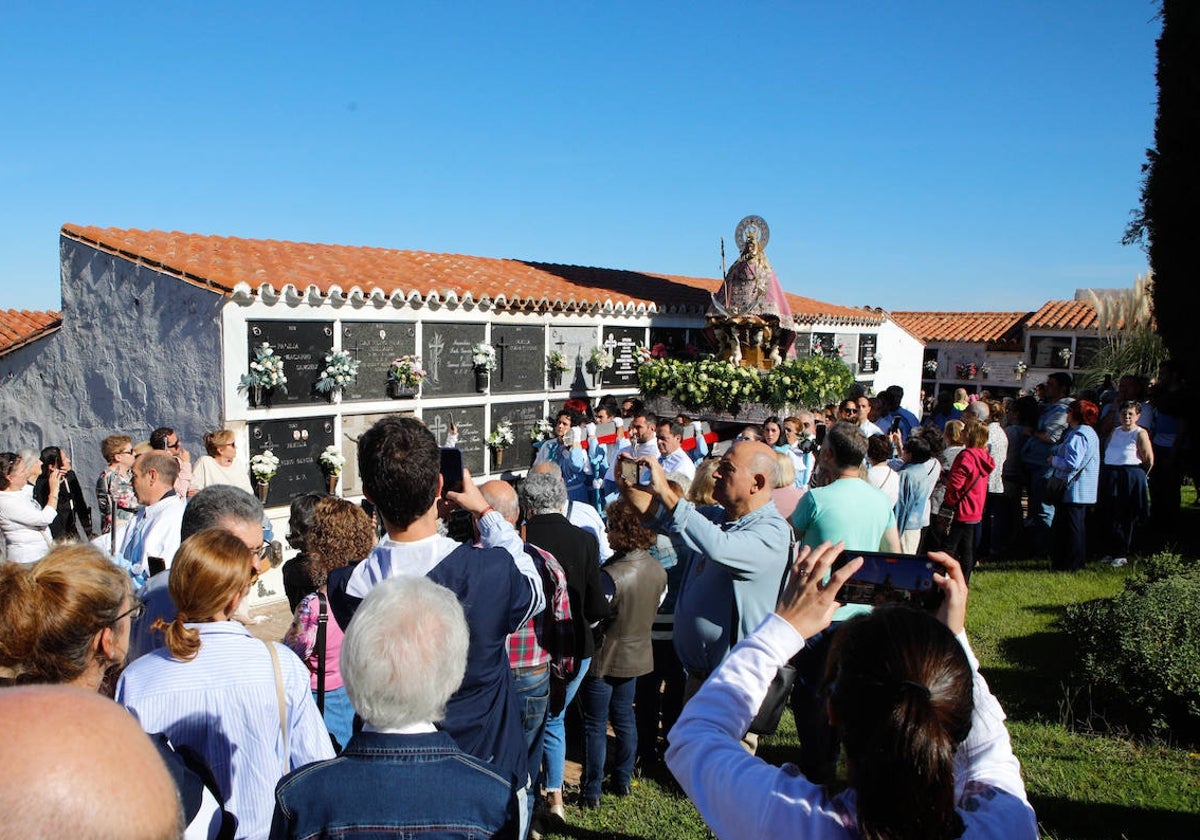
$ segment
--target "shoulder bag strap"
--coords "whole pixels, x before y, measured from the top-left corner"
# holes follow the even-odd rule
[[[326,594],[319,592],[315,592],[319,602],[318,626],[314,650],[314,654],[317,661],[317,691],[316,704],[323,717],[325,696],[326,663],[327,625],[328,620]]]
[[[277,698],[280,728],[283,739],[285,756],[284,761],[284,772],[290,772],[290,748],[288,735],[286,701],[281,667],[277,650],[271,642],[264,641],[272,660]]]

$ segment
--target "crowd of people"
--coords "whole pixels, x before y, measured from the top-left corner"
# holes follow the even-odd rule
[[[245,625],[245,595],[272,562],[270,536],[230,432],[213,432],[194,468],[172,429],[158,429],[143,446],[120,434],[104,439],[99,516],[93,521],[65,452],[0,453],[0,520],[9,559],[0,568],[0,679],[10,686],[73,686],[41,690],[56,715],[98,716],[96,694],[114,698],[143,729],[74,727],[70,742],[48,748],[85,754],[107,738],[153,766],[105,804],[114,820],[169,826],[145,837],[313,837],[438,826],[444,836],[535,836],[569,819],[568,806],[604,808],[605,798],[629,796],[637,774],[671,774],[718,836],[1035,837],[1036,824],[1002,718],[964,633],[967,587],[979,564],[1007,552],[1045,550],[1058,569],[1080,569],[1097,539],[1114,566],[1128,558],[1142,522],[1170,495],[1157,477],[1175,448],[1180,425],[1167,398],[1138,399],[1140,382],[1122,380],[1112,395],[1073,394],[1069,376],[1055,373],[1032,396],[1009,400],[952,393],[920,418],[904,408],[898,386],[714,435],[689,416],[658,417],[635,398],[567,401],[523,480],[475,483],[464,469],[461,492],[447,489],[435,436],[416,418],[386,416],[357,441],[365,507],[321,492],[292,500],[284,581],[294,620],[281,643],[257,641]],[[941,598],[937,611],[838,602],[839,592],[859,567],[858,552],[928,555]],[[756,756],[759,735],[771,733],[784,707],[794,715],[800,742],[795,769],[775,768]],[[565,759],[571,743],[582,749],[578,795],[567,794]],[[153,773],[164,771],[175,791],[154,809],[145,804]],[[14,719],[28,713],[28,687],[0,689]],[[28,776],[0,773],[0,802],[11,802]],[[26,791],[28,808],[56,808],[49,791]],[[468,515],[473,533],[452,536],[447,522]]]

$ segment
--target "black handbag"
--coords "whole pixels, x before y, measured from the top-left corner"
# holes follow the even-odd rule
[[[1068,483],[1068,481],[1056,476],[1052,476],[1047,481],[1044,493],[1044,503],[1052,505],[1056,505],[1063,500]]]

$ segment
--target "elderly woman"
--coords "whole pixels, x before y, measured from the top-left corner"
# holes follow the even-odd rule
[[[1048,460],[1053,470],[1052,483],[1056,480],[1063,485],[1061,496],[1054,504],[1055,513],[1051,531],[1052,543],[1051,565],[1054,570],[1076,571],[1082,568],[1087,558],[1086,533],[1086,511],[1097,502],[1100,461],[1100,448],[1098,438],[1093,427],[1099,416],[1098,406],[1087,400],[1075,400],[1067,409],[1068,430],[1064,434],[1055,453]],[[1051,493],[1051,485],[1047,486],[1047,493]]]
[[[253,489],[250,483],[248,467],[237,456],[237,448],[234,433],[226,428],[205,433],[204,440],[206,455],[200,457],[194,466],[188,493],[189,498],[205,487],[218,484],[232,485],[253,494]]]
[[[155,625],[165,629],[166,646],[134,661],[119,679],[116,699],[135,713],[146,732],[164,732],[176,746],[188,746],[206,758],[221,790],[227,793],[227,808],[238,818],[238,838],[260,838],[268,835],[273,811],[273,791],[280,778],[294,768],[335,755],[311,694],[308,671],[298,658],[280,644],[260,642],[232,618],[255,579],[252,551],[237,537],[222,529],[207,529],[192,535],[179,547],[170,571],[168,588],[178,613],[169,624],[159,618]]]
[[[33,499],[27,483],[35,464],[12,452],[0,453],[0,530],[4,535],[7,547],[7,558],[10,562],[31,563],[41,559],[50,550],[52,539],[49,527],[58,514],[57,506],[61,483],[65,470],[51,470],[47,476],[47,496],[44,504],[38,504]]]
[[[339,667],[339,657],[345,630],[328,610],[326,599],[326,582],[329,572],[366,558],[376,545],[374,525],[360,506],[334,496],[327,496],[318,500],[313,509],[312,522],[304,540],[311,562],[312,582],[317,585],[316,591],[304,597],[296,609],[293,623],[283,642],[305,661],[312,673],[312,691],[327,728],[340,747],[349,743],[355,711],[347,697]],[[319,618],[326,615],[324,639],[321,638]]]
[[[584,806],[594,808],[600,804],[607,748],[607,724],[611,720],[616,737],[616,746],[610,790],[620,797],[629,794],[637,749],[637,730],[633,709],[637,678],[653,671],[651,631],[659,603],[666,592],[667,573],[647,550],[655,545],[657,533],[642,526],[638,512],[625,499],[617,499],[607,507],[609,543],[616,552],[602,570],[612,587],[611,605],[614,619],[606,626],[580,691],[585,727],[584,767],[581,783]]]
[[[130,437],[120,434],[107,436],[101,443],[101,452],[107,465],[98,478],[96,485],[99,512],[101,517],[101,533],[111,533],[115,519],[118,531],[134,516],[139,506],[131,481],[131,470],[135,458]]]

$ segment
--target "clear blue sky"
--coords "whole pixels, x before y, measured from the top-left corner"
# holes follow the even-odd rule
[[[772,228],[767,254],[787,290],[836,303],[903,309],[1031,309],[1082,287],[1127,287],[1146,266],[1145,254],[1118,241],[1137,201],[1143,152],[1153,139],[1156,4],[1146,0],[1059,0],[737,3],[64,3],[6,0],[0,4],[0,309],[59,307],[58,231],[63,222],[450,252],[717,277],[720,236],[733,260],[732,230],[743,215],[761,214]]]

